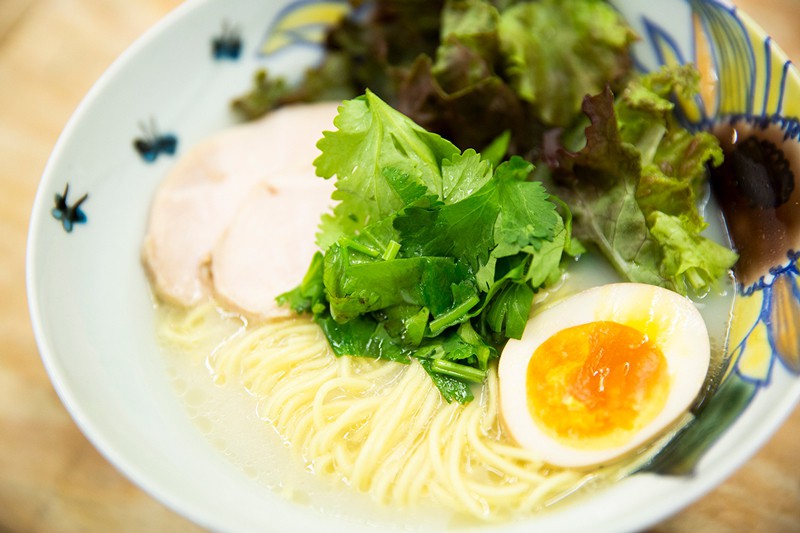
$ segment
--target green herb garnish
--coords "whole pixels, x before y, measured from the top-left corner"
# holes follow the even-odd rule
[[[344,102],[334,123],[338,130],[325,133],[319,144],[322,153],[315,163],[319,175],[338,179],[333,197],[338,202],[333,213],[323,217],[318,242],[323,252],[317,253],[301,285],[278,298],[299,312],[311,312],[322,327],[336,355],[359,355],[405,362],[412,358],[419,359],[447,400],[464,402],[473,398],[466,383],[481,381],[489,364],[508,337],[521,337],[536,289],[561,278],[563,255],[579,251],[559,210],[566,211],[563,204],[553,199],[541,183],[529,179],[535,167],[517,156],[495,167],[473,150],[459,151],[451,142],[424,130],[368,90],[364,96]]]

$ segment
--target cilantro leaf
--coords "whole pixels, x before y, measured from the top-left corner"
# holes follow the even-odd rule
[[[318,240],[320,247],[325,249],[342,235],[354,233],[371,223],[393,214],[403,207],[403,201],[388,182],[383,172],[384,168],[391,167],[407,175],[433,193],[442,196],[441,162],[459,152],[454,145],[435,134],[429,133],[393,109],[368,90],[365,95],[344,102],[334,122],[337,131],[325,132],[318,145],[322,153],[315,161],[317,175],[326,178],[337,177],[333,199],[338,201],[333,214],[324,216]]]
[[[516,156],[509,161],[499,165],[494,174],[494,178],[469,196],[457,202],[435,209],[410,207],[395,219],[394,225],[411,251],[421,255],[454,256],[465,262],[475,273],[488,262],[490,253],[498,246],[502,246],[505,255],[514,255],[527,245],[539,248],[543,241],[552,241],[555,236],[555,229],[559,216],[545,189],[539,182],[526,181],[534,166]]]
[[[320,326],[336,356],[352,356],[367,357],[405,363],[410,362],[410,351],[397,340],[387,329],[385,324],[367,317],[359,317],[344,323],[338,322],[328,314],[315,315],[315,322]]]
[[[442,166],[443,187],[442,194],[442,200],[446,203],[455,203],[469,196],[475,191],[481,188],[492,176],[492,166],[490,162],[485,160],[474,149],[469,149],[461,153],[454,154],[450,159],[443,161]]]
[[[460,258],[474,271],[487,260],[494,243],[494,228],[499,212],[496,195],[496,183],[490,182],[470,196],[454,204],[446,205],[435,209],[414,207],[407,209],[395,219],[394,226],[399,232],[407,250],[414,254],[437,256],[451,256]]]
[[[530,286],[525,283],[507,282],[492,301],[486,310],[486,322],[494,332],[502,333],[511,338],[521,338],[529,317],[534,293]]]
[[[468,385],[465,381],[449,375],[438,372],[433,369],[433,360],[421,358],[419,361],[423,369],[427,372],[445,400],[449,403],[455,402],[462,403],[466,403],[474,399],[474,397]]]
[[[400,305],[411,305],[424,306],[437,316],[446,312],[459,303],[454,300],[451,286],[462,284],[470,275],[450,257],[416,257],[369,261],[359,253],[335,242],[325,254],[323,279],[331,314],[338,322],[345,322],[360,315]]]
[[[497,188],[499,211],[496,227],[497,235],[495,239],[498,244],[511,245],[517,251],[529,245],[539,248],[544,240],[553,240],[555,227],[559,219],[555,204],[549,201],[549,195],[540,182],[526,181],[533,170],[534,166],[516,155],[508,161],[498,166],[495,176],[498,183]]]
[[[291,309],[297,313],[311,312],[317,314],[327,307],[323,277],[323,256],[320,252],[316,252],[301,283],[297,287],[278,296],[276,299],[279,305],[288,305]]]

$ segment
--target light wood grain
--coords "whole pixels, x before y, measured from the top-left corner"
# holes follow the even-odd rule
[[[96,0],[0,0],[0,232],[0,424],[0,531],[199,531],[197,527],[160,504],[125,479],[88,443],[70,418],[52,388],[38,356],[28,316],[24,280],[25,243],[29,215],[38,181],[48,156],[62,128],[84,94],[105,69],[134,39],[180,2],[176,0],[139,0],[135,2]]]
[[[158,19],[181,2],[171,0],[0,0],[0,262],[0,469],[0,531],[199,531],[198,527],[170,511],[126,480],[83,437],[57,398],[40,361],[29,322],[24,283],[24,257],[28,218],[39,177],[58,135],[78,102],[111,61]],[[767,532],[800,531],[800,411],[795,411],[766,447],[721,486],[683,512],[651,529],[655,532]],[[739,4],[766,27],[791,56],[800,60],[800,0],[745,0]]]

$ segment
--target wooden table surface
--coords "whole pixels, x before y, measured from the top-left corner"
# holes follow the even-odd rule
[[[38,181],[52,147],[76,105],[113,59],[162,16],[181,2],[177,0],[0,0],[0,262],[0,498],[0,531],[196,531],[200,529],[151,498],[114,469],[82,435],[56,396],[39,358],[28,316],[24,276],[24,263],[28,219]],[[721,486],[676,516],[651,529],[655,532],[689,531],[800,532],[800,410],[796,410],[762,450]],[[775,37],[794,59],[800,61],[800,0],[747,0],[738,3]]]

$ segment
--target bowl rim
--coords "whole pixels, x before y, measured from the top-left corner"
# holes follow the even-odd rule
[[[128,63],[162,35],[170,31],[174,23],[201,6],[215,0],[184,0],[139,35],[116,57],[91,86],[70,116],[55,143],[42,172],[31,210],[26,241],[25,269],[26,291],[29,314],[35,340],[42,362],[51,384],[60,400],[83,435],[101,455],[113,465],[115,469],[158,502],[187,519],[202,526],[218,530],[222,524],[206,508],[179,494],[175,494],[159,485],[137,464],[121,453],[87,414],[74,390],[67,386],[56,348],[45,333],[42,318],[45,312],[40,305],[41,301],[36,276],[39,251],[38,239],[43,225],[47,219],[48,185],[55,180],[53,169],[64,154],[66,144],[88,111],[116,76],[127,67]]]

